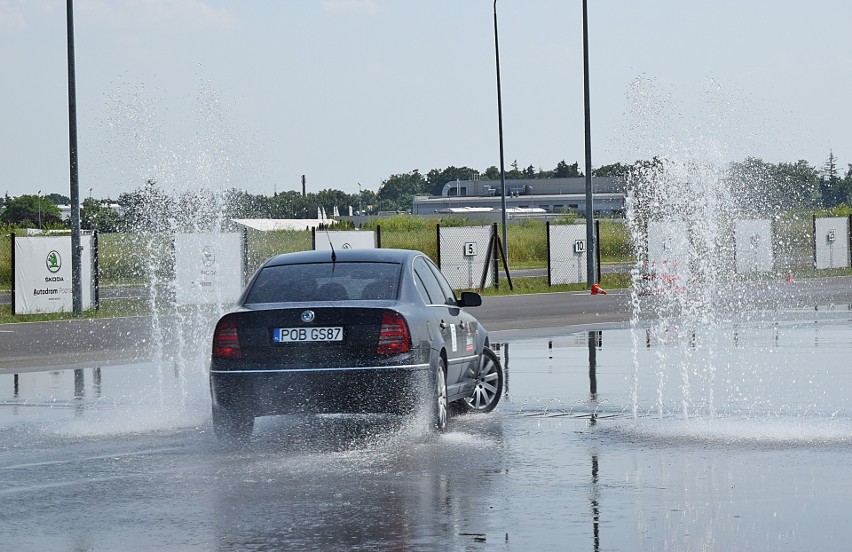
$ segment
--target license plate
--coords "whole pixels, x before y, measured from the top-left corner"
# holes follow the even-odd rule
[[[275,328],[273,332],[273,343],[279,343],[306,342],[338,342],[343,340],[343,327],[295,327],[293,328]]]

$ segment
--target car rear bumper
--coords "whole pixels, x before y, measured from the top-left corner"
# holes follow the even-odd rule
[[[347,368],[304,369],[210,370],[211,393],[214,405],[232,409],[244,409],[256,416],[295,413],[384,413],[404,414],[412,412],[430,388],[431,373],[430,364],[412,364],[414,365]]]

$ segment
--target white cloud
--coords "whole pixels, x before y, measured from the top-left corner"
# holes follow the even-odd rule
[[[357,13],[372,13],[378,11],[378,5],[372,0],[322,0],[322,7],[323,11],[334,14]]]

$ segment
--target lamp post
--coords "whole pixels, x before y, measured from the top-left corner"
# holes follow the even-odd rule
[[[493,8],[494,22],[495,53],[496,65],[497,94],[498,112],[498,130],[499,140],[500,162],[501,195],[502,223],[502,250],[505,264],[508,264],[507,225],[505,172],[504,165],[503,131],[502,110],[502,103],[500,77],[499,51],[496,0],[494,0]]]
[[[82,251],[80,231],[80,205],[78,171],[77,138],[76,104],[75,63],[73,12],[73,0],[67,0],[67,48],[68,82],[69,130],[70,189],[71,210],[72,282],[72,307],[74,316],[80,316],[82,312]]]
[[[588,45],[587,0],[583,0],[582,4],[583,16],[583,46],[584,68],[584,100],[585,122],[585,159],[586,203],[587,283],[590,290],[596,282],[597,277],[596,262],[596,248],[594,226],[593,188],[592,177],[590,126],[590,109]]]
[[[41,190],[39,190],[37,194],[38,214],[38,226],[40,230],[42,225],[41,222]]]

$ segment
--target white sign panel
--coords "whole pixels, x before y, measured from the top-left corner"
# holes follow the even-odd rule
[[[816,218],[814,222],[815,267],[819,269],[850,267],[849,235],[849,217],[830,217],[828,218]]]
[[[66,312],[73,312],[71,236],[41,236],[21,238],[16,236],[14,243],[15,251],[14,277],[15,281],[15,314]],[[94,309],[94,272],[93,235],[82,235],[81,240],[81,258],[82,306],[84,310]]]
[[[689,263],[691,247],[687,222],[682,221],[650,221],[647,228],[647,242],[648,270],[652,277],[666,279],[671,282],[675,282],[681,279],[688,280],[690,271]]]
[[[243,287],[243,241],[241,233],[177,234],[174,241],[175,251],[175,296],[177,305],[226,304],[236,302]]]
[[[333,231],[317,230],[315,234],[315,250],[330,250],[332,244],[335,250],[346,249],[371,249],[375,248],[375,232],[371,231]]]
[[[771,221],[767,219],[741,220],[735,221],[735,237],[736,273],[770,272],[774,266],[774,256],[773,251]]]
[[[476,289],[480,286],[492,230],[492,226],[479,226],[475,227],[440,227],[440,238],[439,242],[441,271],[454,289]],[[489,266],[485,282],[486,287],[492,285],[493,281],[492,271]],[[469,255],[472,250],[475,254]]]
[[[582,224],[578,225],[549,225],[549,237],[550,249],[549,253],[550,277],[550,284],[587,283],[586,226]]]

